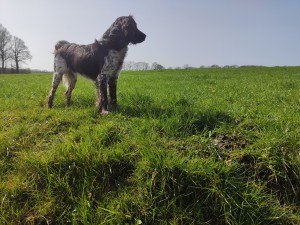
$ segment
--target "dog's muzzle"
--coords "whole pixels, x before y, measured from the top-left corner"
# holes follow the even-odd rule
[[[131,42],[133,44],[137,44],[143,42],[146,38],[146,36],[143,32],[139,31],[139,32],[134,38]]]

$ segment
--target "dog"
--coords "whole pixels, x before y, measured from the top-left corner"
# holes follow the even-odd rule
[[[96,85],[97,93],[97,99],[96,104],[100,113],[103,114],[108,114],[108,104],[107,89],[109,90],[110,104],[112,106],[117,106],[117,96],[116,92],[117,88],[117,80],[124,61],[124,59],[127,53],[129,44],[137,44],[142,42],[146,39],[146,35],[138,29],[134,19],[131,15],[117,18],[107,31],[103,34],[102,38],[89,45],[79,45],[74,43],[70,43],[66,41],[60,41],[55,45],[54,58],[54,68],[52,86],[48,98],[48,107],[52,108],[56,90],[60,82],[63,80],[64,85],[67,89],[65,93],[66,101],[66,106],[70,105],[72,91],[75,87],[78,73],[94,81]]]

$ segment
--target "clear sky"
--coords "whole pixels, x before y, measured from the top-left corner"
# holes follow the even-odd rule
[[[93,42],[95,38],[99,39],[106,30],[117,17],[132,14],[136,21],[140,30],[147,34],[146,42],[130,47],[126,60],[151,63],[156,62],[166,67],[181,67],[186,64],[196,67],[203,65],[208,66],[215,64],[222,66],[227,65],[244,65],[289,66],[300,65],[300,0],[294,0],[160,0],[26,0],[0,0],[0,22],[13,35],[22,39],[29,48],[33,57],[25,68],[53,70],[53,51],[55,43],[59,40],[66,40],[80,44],[88,44]]]

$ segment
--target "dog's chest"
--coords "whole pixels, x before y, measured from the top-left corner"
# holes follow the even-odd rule
[[[119,51],[115,50],[112,50],[112,49],[108,51],[108,55],[104,58],[104,63],[103,67],[101,71],[101,74],[104,74],[108,76],[109,77],[113,77],[113,76],[117,77],[119,74],[120,69],[121,70],[128,48],[126,47]]]

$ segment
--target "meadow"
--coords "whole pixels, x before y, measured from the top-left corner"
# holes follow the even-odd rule
[[[196,69],[151,71],[122,71],[118,84],[118,107],[106,116],[99,115],[95,106],[95,88],[93,83],[80,77],[73,93],[71,107],[65,107],[64,88],[60,84],[52,110],[45,107],[46,97],[50,89],[52,74],[0,75],[0,224],[240,224],[300,224],[300,67]]]

